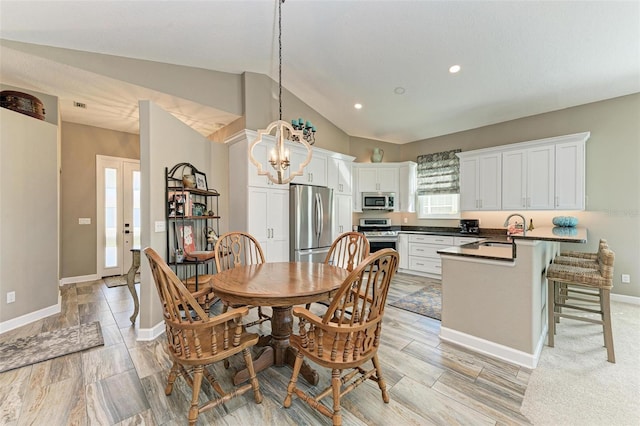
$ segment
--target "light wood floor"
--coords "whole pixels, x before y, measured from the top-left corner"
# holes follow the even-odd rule
[[[137,342],[129,318],[134,306],[126,287],[107,288],[102,280],[62,286],[62,313],[3,334],[0,341],[67,326],[100,320],[105,342],[104,346],[0,374],[0,425],[44,424],[49,425],[177,425],[186,423],[190,390],[182,378],[178,379],[172,395],[167,397],[163,392],[170,361],[164,350],[164,335],[152,342]],[[530,374],[529,370],[473,353],[440,341],[438,321],[387,305],[379,355],[391,398],[390,404],[384,404],[375,383],[365,383],[343,399],[343,425],[421,425],[530,424],[519,412]],[[251,392],[200,416],[197,424],[244,425],[253,424],[276,425],[327,425],[330,420],[313,411],[295,397],[289,410],[282,406],[291,369],[273,367],[257,374],[265,398],[261,405],[255,404]],[[428,279],[399,274],[394,279],[387,302],[419,289]],[[220,365],[212,369],[227,389],[229,372]],[[319,390],[328,385],[331,373],[320,368]],[[268,322],[251,329],[269,332]]]

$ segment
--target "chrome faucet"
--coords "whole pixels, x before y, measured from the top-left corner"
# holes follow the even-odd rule
[[[515,213],[513,214],[512,214],[507,217],[503,226],[508,228],[509,224],[509,221],[512,217],[517,216],[521,218],[522,220],[522,224],[521,229],[524,236],[526,232],[526,222],[525,217],[521,214]],[[516,220],[516,229],[520,229],[519,225]],[[507,230],[507,235],[510,235],[508,229]]]

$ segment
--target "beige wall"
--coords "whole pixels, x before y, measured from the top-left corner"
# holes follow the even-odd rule
[[[100,155],[136,159],[140,159],[139,135],[115,131],[73,123],[62,122],[61,172],[61,261],[60,270],[61,278],[77,277],[95,274],[97,265],[96,192],[96,155]],[[91,225],[78,225],[78,218],[91,218]]]
[[[58,312],[58,195],[59,137],[58,126],[5,108],[0,109],[0,333],[21,324],[8,321],[39,311],[48,310],[46,316]],[[6,304],[6,292],[15,292],[15,303]]]
[[[357,162],[370,163],[371,161],[371,157],[374,148],[380,148],[385,151],[382,162],[397,162],[401,161],[401,145],[394,144],[370,139],[363,138],[351,137],[350,140],[350,151],[347,153],[357,158],[353,161]]]
[[[244,73],[244,97],[246,128],[254,130],[263,129],[271,122],[279,118],[278,89],[278,83],[265,75],[253,73]],[[292,119],[302,118],[306,121],[310,121],[317,127],[316,140],[315,146],[337,152],[348,154],[350,149],[350,139],[348,135],[283,87],[282,94],[282,102],[283,106],[282,119],[290,123]]]
[[[591,131],[591,137],[586,143],[586,184],[587,206],[585,211],[558,212],[524,211],[526,219],[533,218],[535,226],[551,226],[551,219],[557,215],[572,215],[578,217],[581,225],[589,229],[589,241],[586,245],[580,244],[567,245],[563,248],[596,252],[599,238],[606,238],[616,255],[613,293],[640,297],[640,191],[640,93],[507,122],[472,130],[415,142],[401,146],[401,160],[415,160],[418,155],[458,148],[464,151],[586,131]],[[501,228],[506,217],[510,212],[466,212],[463,217],[481,219],[481,227],[492,227]],[[405,215],[412,224],[456,224],[456,221],[432,221],[417,220],[414,215]],[[622,273],[631,275],[631,284],[621,284],[620,277]]]

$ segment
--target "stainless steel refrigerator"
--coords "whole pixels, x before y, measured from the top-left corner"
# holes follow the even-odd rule
[[[329,250],[332,243],[333,211],[333,189],[315,186],[291,184],[290,189],[290,261],[323,262]]]

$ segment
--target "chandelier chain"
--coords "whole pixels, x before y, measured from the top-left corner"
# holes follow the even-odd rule
[[[278,1],[278,19],[279,35],[278,39],[279,49],[279,120],[282,120],[282,18],[281,7],[284,0]]]

